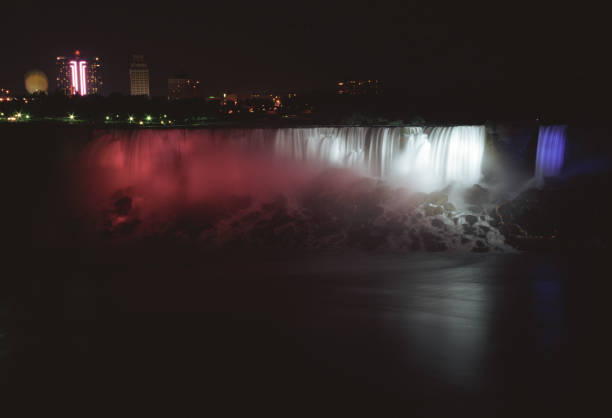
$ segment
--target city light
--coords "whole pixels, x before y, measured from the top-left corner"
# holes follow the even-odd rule
[[[77,72],[77,62],[75,61],[70,61],[71,80],[72,88],[73,89],[72,93],[78,93],[79,90]]]
[[[139,125],[143,125],[145,123],[143,121],[139,121]]]
[[[79,69],[81,89],[81,95],[87,95],[86,71],[86,65],[87,65],[86,61],[80,61],[79,64]]]
[[[146,118],[147,121],[151,121],[152,119],[153,118],[149,115],[147,115]]]
[[[70,67],[71,81],[72,94],[87,95],[87,74],[86,72],[87,62],[82,60],[73,60],[69,62]]]
[[[110,116],[106,116],[105,119],[106,121],[110,120]]]
[[[15,117],[17,118],[21,118],[22,114],[19,112],[17,113],[16,113]]]
[[[129,118],[128,118],[130,122],[133,122],[134,121],[134,117],[133,116],[129,116]]]
[[[71,120],[74,120],[75,119],[75,115],[73,114],[69,114],[68,118]]]

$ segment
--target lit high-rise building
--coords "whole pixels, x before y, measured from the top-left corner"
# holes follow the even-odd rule
[[[101,94],[102,81],[101,74],[101,68],[102,64],[99,56],[89,60],[82,57],[78,49],[73,57],[61,56],[57,56],[56,63],[58,72],[57,79],[57,86],[60,91],[67,95],[82,95]]]
[[[149,70],[143,55],[132,55],[129,69],[130,77],[130,94],[133,96],[150,96],[149,79]]]

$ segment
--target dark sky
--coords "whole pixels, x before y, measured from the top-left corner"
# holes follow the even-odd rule
[[[0,68],[0,87],[23,91],[23,74],[36,67],[46,72],[53,83],[55,76],[54,60],[57,55],[67,55],[78,48],[85,55],[99,55],[104,61],[105,94],[128,91],[128,61],[130,53],[143,53],[150,67],[152,88],[155,95],[165,95],[168,75],[184,71],[202,80],[205,92],[216,93],[223,90],[244,92],[256,89],[294,90],[330,88],[336,81],[346,78],[378,78],[388,87],[401,87],[432,91],[449,88],[477,86],[563,84],[576,88],[606,81],[609,67],[604,61],[609,54],[608,29],[603,11],[556,4],[554,8],[539,6],[520,7],[517,3],[492,2],[471,6],[464,2],[454,2],[455,6],[435,2],[322,1],[179,2],[115,3],[107,1],[47,2],[43,5],[26,0],[3,6],[3,59]]]

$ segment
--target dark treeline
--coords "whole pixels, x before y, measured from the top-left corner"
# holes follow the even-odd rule
[[[220,99],[199,99],[169,100],[164,97],[145,98],[113,94],[109,96],[68,97],[60,94],[40,95],[0,103],[0,109],[6,116],[20,112],[27,113],[33,121],[45,118],[64,118],[73,113],[77,120],[93,123],[128,123],[130,116],[135,123],[151,115],[153,123],[159,122],[162,117],[180,125],[226,123],[280,123],[366,125],[480,124],[490,121],[513,121],[536,120],[542,123],[567,123],[593,121],[600,122],[606,120],[606,107],[602,105],[604,98],[590,91],[575,89],[571,90],[522,88],[515,86],[503,88],[484,86],[441,88],[437,91],[424,91],[404,89],[389,89],[378,94],[340,95],[334,92],[301,92],[295,97],[280,96],[281,103],[278,107],[271,98],[261,97],[225,103]]]

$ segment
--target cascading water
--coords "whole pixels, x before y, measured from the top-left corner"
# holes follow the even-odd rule
[[[100,165],[123,169],[124,174],[131,177],[138,176],[144,181],[151,171],[172,169],[187,164],[211,164],[206,155],[223,150],[223,156],[241,154],[248,160],[259,154],[301,162],[307,165],[337,166],[354,170],[368,176],[380,178],[402,185],[408,185],[410,189],[427,192],[443,187],[452,182],[469,185],[477,183],[480,177],[485,138],[484,126],[426,127],[330,127],[239,130],[241,129],[189,131],[134,131],[128,136],[116,133],[103,135],[90,147],[90,155]],[[547,135],[543,141],[547,145],[551,140]],[[552,161],[553,156],[547,156],[547,161]],[[229,165],[227,175],[232,175]]]
[[[477,183],[480,177],[485,138],[484,126],[456,126],[454,127],[438,127],[426,129],[419,127],[392,128],[386,127],[310,128],[282,129],[277,132],[275,144],[276,155],[286,156],[300,161],[336,165],[358,169],[371,176],[392,180],[410,179],[410,183],[419,190],[429,191],[451,182],[470,184]]]
[[[566,126],[561,125],[555,126],[541,126],[539,130],[536,160],[535,178],[541,182],[547,177],[554,177],[559,175],[563,166],[566,142]]]
[[[457,182],[465,184],[477,183],[480,177],[484,146],[485,131],[483,126],[459,126],[455,127],[436,127],[431,129],[430,135],[432,146],[432,153],[430,163],[435,175],[444,182]]]

